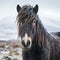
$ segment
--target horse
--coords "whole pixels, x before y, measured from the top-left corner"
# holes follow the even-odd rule
[[[34,7],[30,5],[26,5],[22,6],[22,7],[18,4],[16,8],[18,13],[17,17],[17,21],[18,33],[18,38],[20,41],[20,45],[22,49],[22,56],[23,60],[58,60],[56,59],[60,60],[60,39],[57,39],[59,38],[60,38],[60,32],[59,34],[59,32],[55,35],[58,36],[59,36],[58,38],[55,37],[56,36],[52,36],[55,34],[51,34],[47,32],[47,31],[44,27],[38,15],[38,12],[39,6],[36,4]]]

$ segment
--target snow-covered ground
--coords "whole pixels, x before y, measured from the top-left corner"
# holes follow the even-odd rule
[[[6,51],[2,50],[4,51],[0,51],[0,60],[7,60],[11,59],[9,60],[22,60],[22,56],[21,49],[19,48],[16,49],[11,51],[10,50],[8,51],[9,50]],[[7,57],[7,58],[6,59],[6,57]],[[9,58],[9,59],[8,59],[8,58]]]

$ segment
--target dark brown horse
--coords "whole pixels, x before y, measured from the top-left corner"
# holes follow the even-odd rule
[[[17,10],[18,14],[17,17],[18,31],[18,38],[22,41],[20,43],[22,48],[22,52],[23,60],[60,60],[60,40],[59,36],[60,38],[60,33],[59,32],[52,34],[54,33],[50,34],[45,30],[45,29],[41,22],[41,21],[38,16],[37,14],[38,10],[38,5],[37,5],[34,7],[26,5],[22,7],[21,8],[18,4],[17,6]]]

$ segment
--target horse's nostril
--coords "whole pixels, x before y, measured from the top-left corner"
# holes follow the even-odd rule
[[[24,41],[25,40],[22,40],[22,44],[24,47],[28,47],[30,45],[30,41],[28,40],[26,44]]]
[[[22,44],[24,47],[25,45],[25,43],[23,39]]]
[[[28,39],[27,44],[28,47],[30,45],[30,41]]]

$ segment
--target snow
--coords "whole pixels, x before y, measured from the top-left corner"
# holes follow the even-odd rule
[[[0,60],[4,59],[3,60],[7,60],[7,59],[5,59],[4,57],[8,57],[11,58],[11,60],[16,59],[16,60],[22,60],[22,53],[21,52],[22,50],[20,48],[16,48],[15,50],[12,51],[12,55],[9,55],[10,52],[11,52],[10,50],[8,51],[7,49],[6,51],[3,50],[2,51],[0,51]],[[16,55],[17,52],[19,53],[19,55]],[[16,50],[17,49],[17,50]],[[15,52],[14,51],[15,51]]]

